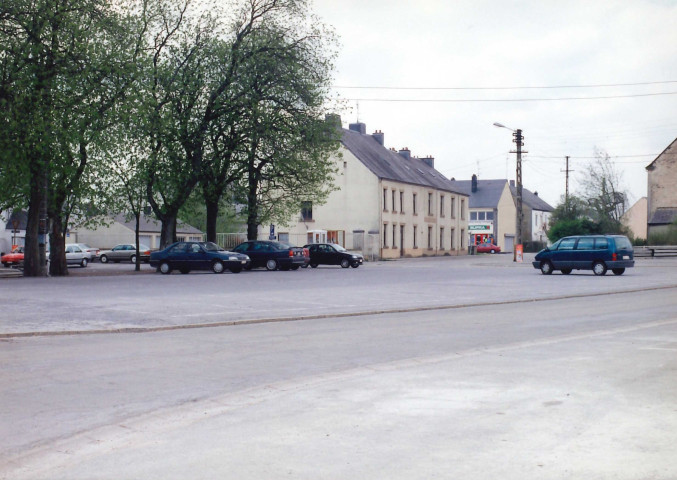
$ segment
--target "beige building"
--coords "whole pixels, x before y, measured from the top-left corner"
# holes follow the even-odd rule
[[[647,239],[647,218],[648,204],[647,197],[642,197],[621,216],[621,223],[631,231],[633,237],[637,239]]]
[[[334,180],[338,190],[331,193],[326,203],[322,205],[307,204],[296,218],[286,227],[278,227],[277,239],[299,245],[327,241],[337,243],[350,250],[355,250],[380,258],[392,258],[467,254],[468,196],[454,187],[452,182],[434,168],[434,158],[414,158],[406,147],[398,152],[384,147],[384,134],[380,131],[368,135],[364,123],[356,123],[343,130],[339,157],[335,159],[339,170]]]
[[[646,168],[648,175],[648,194],[647,201],[648,217],[647,234],[666,232],[669,226],[677,220],[677,138]]]

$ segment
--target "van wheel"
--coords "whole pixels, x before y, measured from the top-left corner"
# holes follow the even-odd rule
[[[561,268],[561,273],[565,275],[569,275],[572,271],[572,269],[568,268],[563,268],[562,270]]]
[[[598,276],[602,276],[606,274],[607,270],[607,268],[604,262],[600,261],[597,261],[593,263],[592,268],[594,274]]]
[[[541,263],[540,268],[541,272],[545,275],[551,275],[553,271],[553,267],[550,261],[545,261]]]
[[[615,275],[621,275],[625,272],[625,268],[616,268],[612,269],[612,271],[614,274]]]

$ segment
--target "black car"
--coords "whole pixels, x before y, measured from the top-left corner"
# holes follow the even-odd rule
[[[251,264],[246,268],[251,268],[264,267],[268,270],[296,270],[300,267],[304,266],[306,262],[303,249],[283,242],[258,240],[245,242],[234,248],[234,251],[247,255],[251,260]]]
[[[215,273],[222,273],[226,268],[234,273],[238,273],[249,266],[250,260],[248,256],[238,253],[227,251],[213,242],[175,242],[164,249],[150,253],[150,265],[157,268],[160,273],[167,274],[171,273],[173,269],[178,269],[181,273],[186,274],[193,270],[211,270]]]
[[[315,268],[319,265],[340,265],[344,268],[352,267],[357,268],[364,262],[363,255],[350,252],[338,244],[322,243],[318,244],[313,244],[305,245],[304,248],[308,249],[310,254],[310,267]]]

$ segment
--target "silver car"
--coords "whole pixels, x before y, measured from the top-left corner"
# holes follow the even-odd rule
[[[65,246],[65,251],[66,261],[67,265],[78,265],[82,267],[87,267],[89,260],[89,254],[83,250],[78,246],[74,244],[69,244]],[[47,256],[48,262],[50,259],[50,254],[51,253],[47,252]]]
[[[73,245],[78,247],[86,253],[88,257],[89,262],[93,262],[99,255],[100,251],[98,248],[92,247],[86,244],[82,243],[73,243],[71,244],[66,244],[66,246]]]
[[[110,261],[117,263],[124,261],[129,261],[132,263],[136,263],[136,246],[133,244],[118,244],[110,250],[105,250],[100,253],[100,263],[107,263]],[[147,263],[150,259],[150,249],[147,245],[140,244],[139,247],[140,260]]]

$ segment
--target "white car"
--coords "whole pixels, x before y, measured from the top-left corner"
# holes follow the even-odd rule
[[[66,262],[68,266],[73,265],[78,265],[82,267],[87,267],[89,260],[89,254],[83,250],[78,246],[74,244],[69,244],[65,246]],[[50,259],[50,254],[51,253],[47,252],[47,256],[48,262]]]
[[[98,248],[90,247],[89,245],[82,243],[73,243],[71,244],[67,244],[66,247],[70,246],[68,245],[73,245],[77,246],[86,253],[88,254],[88,262],[92,262],[99,257],[100,250]]]

